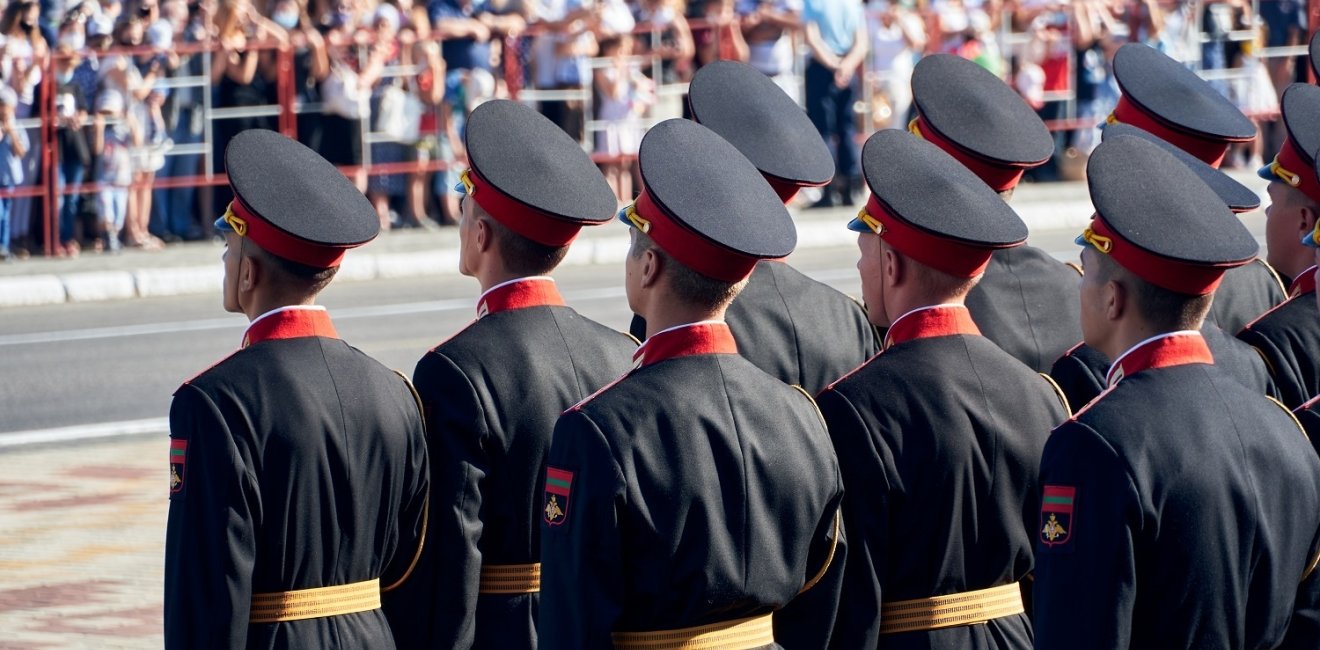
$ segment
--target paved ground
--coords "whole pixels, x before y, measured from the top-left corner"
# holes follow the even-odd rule
[[[166,443],[163,435],[99,444],[85,443],[0,454],[0,561],[0,648],[148,648],[161,646],[164,529],[168,502]]]

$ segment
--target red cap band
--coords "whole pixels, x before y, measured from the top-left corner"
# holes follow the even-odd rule
[[[728,282],[739,282],[751,274],[759,258],[745,255],[719,245],[674,220],[652,201],[648,190],[644,189],[630,209],[628,217],[635,227],[652,238],[660,248],[680,263],[697,272],[712,278]]]
[[[920,115],[909,124],[909,131],[915,135],[927,140],[949,154],[996,191],[1003,191],[1014,188],[1019,182],[1027,168],[1037,166],[1033,165],[1023,166],[998,164],[969,153],[941,135],[938,131],[926,122]]]
[[[1151,253],[1133,244],[1122,237],[1097,215],[1083,234],[1084,239],[1102,253],[1107,254],[1122,266],[1147,282],[1174,292],[1192,295],[1205,295],[1213,292],[1219,285],[1223,275],[1228,269],[1240,266],[1247,262],[1233,262],[1211,265],[1179,261]]]
[[[764,177],[780,198],[785,205],[789,204],[804,185],[799,184],[772,176],[763,174]]]
[[[249,238],[264,250],[279,257],[312,267],[327,268],[338,266],[348,250],[357,246],[333,246],[313,243],[294,236],[276,227],[256,213],[248,209],[241,199],[236,196],[229,207],[235,217],[241,220],[244,225],[242,231],[235,227],[237,233]]]
[[[1116,107],[1107,121],[1125,123],[1142,129],[1172,144],[1215,168],[1220,166],[1228,150],[1230,141],[1197,136],[1185,132],[1168,125],[1136,103],[1131,101],[1124,95],[1120,99]]]
[[[888,210],[872,195],[868,200],[866,212],[881,225],[877,234],[901,253],[925,265],[957,277],[968,278],[974,277],[984,272],[995,249],[976,246],[931,234],[910,224]]]
[[[497,221],[520,235],[545,246],[558,247],[566,246],[574,240],[580,231],[581,223],[558,218],[548,213],[522,203],[504,193],[483,178],[475,168],[469,168],[465,173],[471,187],[468,194],[484,211]]]
[[[1285,140],[1273,162],[1269,167],[1272,173],[1284,183],[1299,190],[1313,200],[1320,201],[1320,182],[1317,178],[1314,163],[1308,155],[1300,151],[1289,134]]]

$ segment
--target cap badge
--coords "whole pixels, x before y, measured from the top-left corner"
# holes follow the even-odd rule
[[[1268,166],[1268,171],[1285,182],[1292,187],[1298,187],[1302,181],[1301,176],[1281,166],[1277,156]]]
[[[885,226],[875,217],[869,214],[864,207],[858,214],[857,219],[871,229],[875,234],[880,235],[885,233]]]
[[[239,237],[245,237],[247,230],[247,224],[245,220],[235,214],[233,210],[233,203],[231,202],[227,207],[225,213],[222,218],[234,231]]]
[[[636,229],[643,233],[648,233],[651,225],[650,221],[640,216],[636,211],[636,203],[631,203],[624,210],[624,216]]]
[[[470,178],[471,168],[463,170],[460,175],[460,184],[462,187],[462,192],[468,196],[474,196],[476,188]]]
[[[1101,253],[1108,254],[1113,250],[1113,239],[1096,233],[1089,225],[1082,233],[1081,238],[1083,241],[1093,246]]]

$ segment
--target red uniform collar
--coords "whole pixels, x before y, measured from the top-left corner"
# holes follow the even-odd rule
[[[886,334],[884,348],[922,338],[957,335],[981,335],[980,331],[973,320],[967,308],[962,305],[936,305],[909,311],[892,323]]]
[[[339,338],[336,330],[324,307],[314,306],[287,306],[265,313],[250,323],[244,335],[241,347],[245,348],[263,341],[309,337]]]
[[[535,276],[504,282],[489,289],[478,299],[477,312],[478,319],[490,314],[519,309],[542,306],[563,306],[565,303],[553,279],[545,276]]]
[[[1164,334],[1145,340],[1127,351],[1114,362],[1107,374],[1106,384],[1111,387],[1126,377],[1150,369],[1161,368],[1198,363],[1214,364],[1213,356],[1199,331],[1181,331]]]
[[[634,368],[640,368],[674,358],[693,355],[720,354],[737,354],[737,347],[728,325],[721,321],[704,321],[666,329],[650,337],[633,353]]]
[[[1317,285],[1315,274],[1317,269],[1316,265],[1312,265],[1295,277],[1290,284],[1288,293],[1289,297],[1295,297],[1316,291]]]

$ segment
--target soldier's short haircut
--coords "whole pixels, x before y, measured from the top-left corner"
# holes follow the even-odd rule
[[[1148,282],[1120,265],[1108,255],[1098,253],[1092,257],[1098,261],[1094,268],[1088,268],[1087,272],[1096,274],[1096,279],[1102,283],[1115,281],[1129,289],[1136,307],[1145,321],[1160,331],[1199,330],[1213,300],[1213,294],[1199,296],[1172,291]]]
[[[273,272],[278,278],[280,283],[292,289],[309,294],[318,294],[327,286],[337,273],[338,266],[323,268],[311,266],[290,260],[271,253],[253,242],[249,242],[243,247],[244,254],[260,260],[263,269]]]
[[[708,277],[680,263],[657,246],[652,238],[639,231],[634,231],[634,238],[629,255],[636,259],[649,250],[654,252],[662,261],[665,276],[675,297],[686,305],[707,310],[713,310],[727,306],[733,300],[746,284],[746,279],[733,283]]]
[[[493,218],[478,205],[473,202],[473,215],[488,225],[494,235],[496,247],[507,271],[520,276],[546,275],[553,271],[565,258],[569,249],[568,245],[556,247],[538,243],[515,232]],[[464,201],[471,200],[465,197]]]
[[[955,276],[922,263],[890,246],[886,242],[884,246],[897,255],[901,256],[908,264],[908,269],[913,282],[918,285],[923,296],[960,297],[965,296],[980,280],[982,275],[967,278]]]

